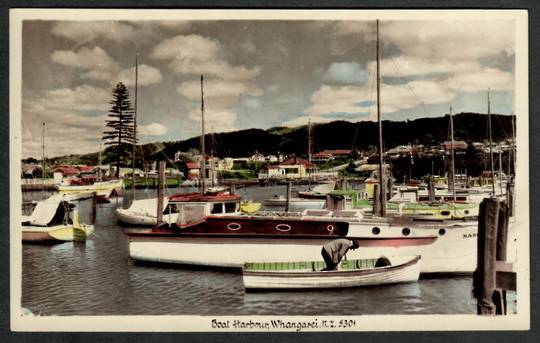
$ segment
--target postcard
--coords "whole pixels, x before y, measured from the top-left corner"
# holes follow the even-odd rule
[[[10,203],[11,329],[17,331],[306,332],[377,331],[529,330],[530,324],[528,137],[528,12],[523,10],[179,10],[119,9],[11,9],[10,16]]]

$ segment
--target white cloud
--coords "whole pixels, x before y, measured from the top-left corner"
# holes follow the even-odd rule
[[[346,113],[349,120],[374,120],[376,115],[375,110],[376,95],[372,86],[368,84],[363,86],[334,86],[324,85],[314,93],[310,100],[312,105],[303,112],[317,121],[322,120],[327,121],[342,118],[339,114]],[[419,100],[426,104],[433,104],[448,103],[456,97],[456,93],[445,83],[423,80],[418,80],[407,84],[395,85],[382,84],[381,89],[381,113],[391,113],[420,106]],[[372,113],[368,118],[365,112]],[[297,122],[305,119],[296,118]]]
[[[136,32],[134,27],[125,23],[121,23],[116,21],[61,21],[54,26],[51,32],[56,36],[63,37],[76,42],[82,43],[99,39],[109,40],[117,42],[125,41],[131,39],[135,36]]]
[[[485,21],[457,21],[399,21],[385,22],[381,24],[380,35],[382,42],[388,42],[396,45],[403,54],[410,57],[412,56],[426,59],[433,61],[449,60],[454,61],[470,61],[484,57],[496,55],[502,52],[514,51],[514,21],[493,20]]]
[[[237,113],[227,109],[219,108],[214,108],[210,107],[205,109],[205,129],[206,133],[215,132],[225,132],[234,131],[238,128],[234,125],[237,119]],[[200,108],[195,108],[188,113],[188,117],[194,122],[201,122],[201,113]]]
[[[156,59],[161,60],[170,60],[169,66],[174,72],[179,74],[198,75],[204,74],[230,80],[249,80],[255,78],[260,72],[260,67],[255,67],[250,69],[244,66],[232,66],[220,58],[224,54],[222,45],[218,41],[198,35],[190,35],[186,36],[180,35],[172,38],[166,39],[154,47],[151,56]]]
[[[154,47],[151,56],[156,59],[161,60],[167,60],[171,59],[205,61],[211,60],[217,57],[217,54],[222,47],[218,41],[198,35],[180,35],[172,38],[166,39]]]
[[[488,88],[495,90],[509,91],[514,89],[514,76],[510,73],[501,70],[496,68],[486,68],[475,72],[453,76],[447,80],[448,86],[456,91],[467,92],[474,92],[487,91]]]
[[[205,119],[209,122],[216,131],[231,131],[235,129],[235,124],[238,114],[229,108],[236,104],[241,95],[247,95],[255,97],[262,95],[262,90],[254,84],[236,81],[213,79],[204,81]],[[183,82],[177,89],[178,93],[198,103],[193,110],[189,112],[189,118],[194,121],[200,121],[201,115],[200,109],[201,91],[200,80]]]
[[[166,134],[167,132],[167,127],[161,124],[157,123],[150,123],[152,124],[144,125],[138,125],[137,130],[140,135],[147,136],[162,136]]]
[[[111,96],[111,91],[105,89],[87,85],[83,85],[72,88],[60,88],[47,91],[39,98],[28,100],[30,104],[32,104],[37,107],[42,107],[48,109],[56,109],[80,111],[99,111],[108,109]]]
[[[215,99],[230,99],[230,103],[234,103],[242,93],[243,94],[254,96],[258,96],[262,95],[262,90],[257,85],[243,82],[214,79],[204,80],[204,90],[205,102],[211,102]],[[179,86],[177,88],[178,93],[188,98],[196,101],[200,101],[201,95],[201,85],[199,80],[195,81],[188,81],[184,82]]]
[[[68,50],[55,50],[51,56],[52,61],[63,65],[81,68],[82,69],[90,69],[113,70],[118,67],[112,58],[100,47],[98,45],[92,49],[87,48],[83,48],[76,52]]]
[[[145,86],[160,83],[162,80],[162,75],[160,70],[154,67],[144,64],[138,66],[137,76],[137,80],[138,86]],[[135,67],[125,69],[119,72],[116,77],[116,80],[123,83],[128,86],[133,86],[135,83]]]

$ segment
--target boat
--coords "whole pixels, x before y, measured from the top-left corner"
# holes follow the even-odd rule
[[[79,219],[78,211],[74,208],[74,204],[67,201],[60,195],[53,195],[51,198],[37,202],[30,216],[22,216],[22,242],[54,242],[77,241],[84,241],[93,233],[93,226],[81,223]]]
[[[320,271],[325,265],[324,261],[292,262],[276,262],[248,263],[244,264],[242,272],[245,290],[311,289],[344,288],[414,282],[418,281],[420,273],[420,256],[407,257],[400,256],[389,259],[380,258],[347,260],[342,261],[336,271]],[[381,260],[390,262],[381,266],[376,263]]]
[[[278,262],[314,260],[320,258],[320,248],[331,240],[344,237],[357,240],[361,248],[349,252],[350,258],[360,259],[386,255],[406,256],[419,255],[423,256],[422,273],[472,273],[476,267],[476,247],[477,223],[461,222],[452,224],[417,222],[409,218],[366,218],[358,211],[305,210],[301,213],[262,212],[255,215],[208,215],[209,205],[187,201],[178,205],[178,222],[145,229],[123,229],[129,240],[129,255],[133,260],[219,267],[240,268],[248,261],[273,261]]]
[[[289,206],[291,207],[302,208],[319,209],[324,208],[325,200],[317,199],[295,198],[289,198]],[[286,206],[287,202],[286,197],[282,196],[271,198],[263,200],[263,204],[266,206]]]
[[[311,199],[318,199],[325,200],[328,193],[329,193],[334,190],[336,186],[336,182],[332,181],[333,182],[327,182],[314,186],[311,190],[305,191],[299,191],[298,194],[298,198]]]
[[[167,224],[173,224],[177,222],[179,214],[178,207],[181,203],[189,202],[195,206],[200,206],[204,207],[204,214],[217,216],[222,215],[239,215],[241,209],[240,196],[220,193],[211,195],[211,194],[202,195],[195,192],[193,193],[178,194],[167,197],[164,197],[162,221]],[[140,226],[153,226],[158,225],[157,210],[158,198],[144,199],[134,200],[128,209],[124,209],[120,208],[116,209],[116,213],[118,221],[125,224]],[[256,208],[256,203],[253,203],[251,208],[247,208],[252,210]]]
[[[82,185],[81,182],[76,179],[71,179],[58,186],[58,190],[60,194],[70,201],[86,199],[92,197],[95,192],[98,197],[109,199],[108,198],[116,194],[123,186],[123,181],[121,180],[99,181]]]
[[[115,212],[118,221],[124,224],[140,226],[150,226],[157,225],[157,198],[150,198],[146,199],[141,199],[133,200],[129,208],[117,208]],[[172,223],[176,222],[178,215],[176,212],[172,213],[171,208],[168,204],[168,197],[164,197],[164,203],[163,220],[168,223]]]

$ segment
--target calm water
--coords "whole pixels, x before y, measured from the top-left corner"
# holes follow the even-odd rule
[[[416,283],[338,290],[252,293],[245,293],[240,273],[224,270],[148,265],[137,264],[129,258],[127,240],[116,221],[114,211],[117,204],[114,199],[110,204],[99,204],[94,233],[86,243],[65,243],[53,245],[23,244],[22,306],[39,315],[138,315],[142,314],[163,315],[335,315],[388,314],[476,314],[475,300],[471,296],[472,277],[452,277],[423,279]],[[239,194],[258,201],[285,192],[285,187],[253,187],[236,191]],[[91,206],[91,199],[80,202],[81,218],[89,222]],[[24,193],[25,200],[44,198],[44,193]],[[139,190],[136,198],[155,196],[155,191]]]

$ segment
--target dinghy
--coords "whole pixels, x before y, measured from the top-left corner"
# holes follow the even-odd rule
[[[62,196],[56,195],[37,203],[30,217],[22,215],[22,238],[23,242],[54,242],[77,241],[84,241],[93,233],[93,226],[80,223],[79,218],[78,211],[74,209],[74,205],[64,200]]]
[[[389,259],[384,257],[380,258],[347,260],[342,261],[336,271],[321,271],[325,266],[324,261],[296,262],[272,262],[246,263],[243,268],[243,279],[245,290],[296,289],[320,289],[371,286],[397,283],[414,282],[418,281],[420,272],[420,256],[397,256]]]

